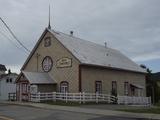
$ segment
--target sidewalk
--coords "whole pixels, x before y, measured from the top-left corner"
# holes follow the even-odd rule
[[[74,107],[67,106],[51,105],[39,103],[35,103],[23,102],[10,102],[6,101],[4,102],[0,102],[5,104],[20,105],[29,106],[41,108],[48,109],[60,110],[65,111],[76,112],[89,114],[93,114],[107,116],[116,116],[123,117],[138,118],[156,119],[160,120],[160,114],[153,114],[139,113],[141,114],[126,112],[119,111],[107,110],[94,109],[92,108],[93,109],[88,108]]]

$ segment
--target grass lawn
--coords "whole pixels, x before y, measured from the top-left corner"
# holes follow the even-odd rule
[[[40,102],[43,103],[52,105],[56,105],[67,106],[75,106],[88,105],[93,105],[104,104],[108,104],[103,102],[96,104],[98,103],[92,102],[88,102],[79,104],[81,103],[77,102],[73,102],[69,101],[68,102],[57,100],[59,101],[50,101]]]
[[[147,108],[145,109],[146,108],[142,109],[117,109],[120,111],[130,112],[139,113],[149,113],[160,114],[160,107],[155,107],[151,108]]]
[[[61,101],[54,101],[56,102],[52,101],[46,101],[41,103],[44,103],[52,105],[56,105],[67,106],[79,106],[81,104],[78,102],[71,102],[67,101],[69,102]]]

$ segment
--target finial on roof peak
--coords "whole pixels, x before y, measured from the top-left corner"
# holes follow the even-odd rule
[[[49,5],[49,18],[48,29],[51,29],[50,20],[50,3]]]

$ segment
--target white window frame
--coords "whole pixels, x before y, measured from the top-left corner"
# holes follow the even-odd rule
[[[95,81],[95,92],[101,94],[102,92],[102,81]]]
[[[60,92],[63,93],[68,93],[69,89],[69,83],[66,81],[62,81],[60,84]]]

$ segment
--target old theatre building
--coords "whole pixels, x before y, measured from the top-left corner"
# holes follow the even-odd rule
[[[40,92],[51,92],[55,91],[60,92],[70,92],[74,93],[81,92],[95,93],[95,92],[108,94],[115,93],[119,95],[138,96],[146,96],[145,83],[145,70],[140,67],[135,63],[120,52],[116,50],[94,43],[77,38],[72,33],[69,35],[46,28],[32,51],[21,69],[21,72],[16,82],[17,84],[17,95],[22,98],[27,97],[29,93]]]

